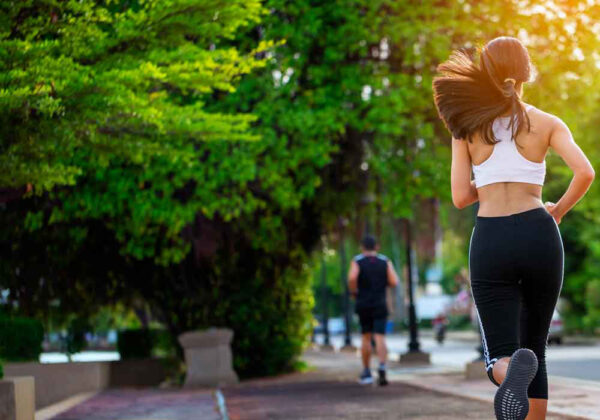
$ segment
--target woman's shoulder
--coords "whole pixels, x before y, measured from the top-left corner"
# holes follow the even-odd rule
[[[531,104],[525,104],[527,113],[530,118],[535,118],[539,120],[551,123],[562,122],[562,120],[557,116],[553,114],[546,112],[535,106]]]
[[[550,113],[544,111],[530,104],[526,104],[526,110],[532,126],[538,129],[542,129],[550,131],[559,126],[565,126],[564,122],[557,116]]]

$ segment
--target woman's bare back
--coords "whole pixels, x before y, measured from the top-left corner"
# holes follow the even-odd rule
[[[542,198],[542,186],[540,185],[518,182],[499,182],[480,187],[477,191],[480,205],[478,215],[490,217],[508,215],[543,206]],[[551,134],[557,118],[533,107],[528,110],[531,127],[530,131],[523,129],[517,137],[518,151],[525,159],[535,162],[543,162],[549,147]],[[479,165],[490,157],[495,146],[484,143],[478,135],[474,135],[473,142],[468,144],[468,149],[473,165]]]

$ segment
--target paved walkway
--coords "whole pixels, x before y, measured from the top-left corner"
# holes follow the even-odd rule
[[[306,381],[264,384],[260,386],[246,386],[229,389],[225,392],[230,419],[235,420],[271,420],[304,419],[327,420],[340,419],[383,420],[402,419],[423,420],[490,419],[490,404],[430,392],[406,385],[397,383],[384,388],[361,386],[355,382],[345,381],[332,381],[308,380]]]
[[[393,382],[389,387],[359,386],[355,380],[360,361],[355,354],[308,351],[304,358],[313,369],[307,372],[249,381],[223,389],[230,420],[295,420],[304,419],[327,420],[339,419],[362,420],[379,419],[434,420],[493,419],[491,399],[495,388],[485,381],[466,381],[456,371],[437,366],[408,368],[390,363],[390,377]],[[222,420],[218,411],[214,390],[144,390],[123,389],[105,391],[56,416],[55,420]],[[553,407],[556,412],[548,416],[547,420],[559,420],[591,418],[600,420],[600,386],[585,388],[581,383],[553,385],[551,391],[556,397]],[[577,406],[592,410],[582,417],[574,417],[572,408]]]
[[[144,390],[128,389],[116,389],[105,391],[70,409],[52,418],[56,420],[201,420],[221,420],[212,391],[206,390],[191,391],[181,390],[176,391],[149,389]]]
[[[555,415],[561,415],[565,418],[572,419],[591,419],[600,420],[600,383],[560,377],[550,377],[549,395],[549,412]],[[396,380],[418,386],[430,391],[442,392],[447,395],[464,396],[477,400],[492,403],[496,389],[488,379],[476,380],[465,380],[463,372],[451,374],[409,375],[396,374]]]

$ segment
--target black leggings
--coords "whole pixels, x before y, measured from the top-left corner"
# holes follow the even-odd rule
[[[536,355],[539,362],[538,372],[528,388],[528,398],[548,399],[548,387],[545,360],[545,351],[550,323],[561,288],[563,276],[563,245],[558,227],[551,215],[543,207],[504,217],[478,217],[471,239],[469,261],[473,296],[479,317],[487,372],[493,383],[492,367],[499,358],[510,357],[518,348],[530,348]]]

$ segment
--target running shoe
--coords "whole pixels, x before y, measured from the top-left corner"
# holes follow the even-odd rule
[[[365,369],[360,376],[359,381],[360,384],[365,385],[372,384],[373,382],[373,378],[369,369]]]
[[[527,392],[528,388],[536,373],[538,368],[538,362],[534,352],[528,349],[519,349],[512,356],[508,367],[506,376],[496,393],[494,401],[494,409],[497,420],[523,420],[527,417],[529,409],[529,404]]]
[[[386,377],[386,370],[384,369],[379,369],[378,372],[378,385],[380,386],[384,386],[388,385],[388,381]]]

